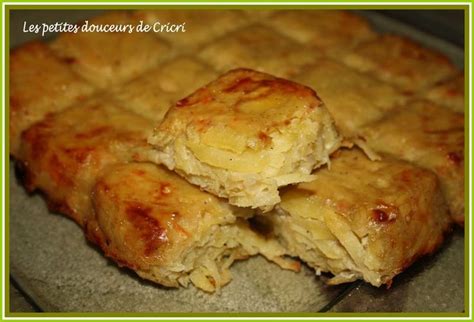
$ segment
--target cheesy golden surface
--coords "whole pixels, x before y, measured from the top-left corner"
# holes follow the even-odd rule
[[[279,201],[277,187],[292,183],[309,180],[312,169],[326,162],[330,153],[338,147],[340,141],[331,117],[314,91],[307,87],[265,74],[245,69],[238,69],[225,74],[213,82],[178,102],[170,110],[149,140],[156,150],[150,153],[150,160],[161,163],[174,170],[192,182],[217,195],[228,198],[230,203],[241,206],[262,207],[271,207]]]
[[[70,105],[84,100],[94,92],[94,87],[90,85],[73,72],[67,62],[55,56],[51,50],[44,44],[40,42],[31,42],[12,51],[10,57],[10,71],[9,104],[10,116],[9,121],[10,153],[17,155],[22,132],[38,121],[44,118],[48,113],[60,111]]]
[[[409,39],[400,36],[388,34],[380,35],[374,39],[360,44],[351,51],[342,55],[342,61],[351,67],[363,72],[366,72],[382,80],[397,86],[408,93],[413,93],[426,88],[444,79],[454,76],[456,70],[447,57],[437,52],[424,47]]]
[[[323,51],[329,51],[342,48],[349,49],[362,41],[375,37],[375,33],[371,28],[368,22],[360,16],[351,13],[347,11],[331,10],[295,10],[293,11],[277,11],[265,20],[267,24],[274,28],[279,32],[304,44],[314,46]]]
[[[214,70],[197,60],[192,58],[183,56],[184,57],[178,57],[166,62],[136,78],[131,81],[109,91],[109,96],[117,101],[123,108],[139,114],[144,117],[155,122],[161,121],[167,111],[174,103],[215,78],[217,74]]]
[[[51,43],[51,47],[55,53],[70,64],[71,68],[89,82],[101,88],[105,88],[131,79],[165,60],[169,51],[169,44],[149,33],[125,31],[121,32],[91,32],[63,33]],[[89,26],[131,25],[136,27],[138,21],[129,12],[111,12],[89,20]]]
[[[356,150],[338,150],[331,161],[331,168],[317,171],[317,177],[314,181],[299,184],[282,192],[282,201],[277,210],[269,220],[273,223],[276,234],[292,255],[299,257],[318,272],[331,272],[334,276],[330,283],[335,284],[363,279],[375,286],[386,284],[390,285],[393,278],[419,257],[433,252],[443,240],[443,235],[450,225],[451,220],[436,176],[432,173],[407,163],[386,157],[381,161],[370,161],[363,153]]]
[[[305,65],[314,61],[321,54],[316,50],[312,50],[285,36],[275,33],[273,29],[260,24],[255,24],[235,31],[219,39],[203,48],[199,53],[199,57],[204,61],[212,65],[221,72],[225,72],[231,69],[240,68],[248,68],[267,73],[281,77],[289,77],[296,74]]]
[[[404,103],[408,97],[390,85],[377,80],[365,74],[361,73],[331,59],[324,58],[319,60],[315,63],[306,67],[302,72],[293,78],[294,80],[310,87],[316,89],[317,93],[323,100],[327,108],[333,117],[337,126],[345,136],[352,136],[356,135],[362,126],[372,121],[379,119],[388,111],[396,106]]]
[[[366,126],[362,133],[369,146],[376,151],[387,153],[429,169],[436,173],[440,179],[452,216],[459,222],[464,222],[464,114],[456,113],[447,108],[439,106],[432,102],[420,100],[411,103],[380,121]]]

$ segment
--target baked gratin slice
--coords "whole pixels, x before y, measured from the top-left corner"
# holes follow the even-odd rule
[[[107,255],[123,266],[133,269],[143,278],[171,287],[187,286],[191,284],[207,292],[212,292],[231,281],[230,265],[236,260],[260,253],[286,269],[299,270],[299,262],[283,259],[285,249],[274,240],[268,240],[252,231],[243,219],[250,214],[248,210],[230,206],[223,200],[200,190],[175,174],[157,165],[149,163],[128,163],[109,168],[98,181],[92,194],[96,217],[87,223],[87,236],[103,249]]]
[[[338,150],[331,161],[331,168],[318,170],[316,179],[308,183],[301,183],[282,192],[282,201],[270,215],[257,218],[272,225],[274,234],[288,250],[289,254],[299,257],[318,273],[329,272],[333,274],[330,284],[338,284],[361,279],[375,286],[385,284],[390,285],[393,278],[421,256],[434,252],[442,242],[444,233],[450,226],[450,217],[436,175],[428,171],[405,162],[386,158],[382,161],[371,161],[361,152],[354,150]]]
[[[402,109],[396,110],[381,120],[366,126],[361,132],[368,146],[377,152],[386,153],[401,159],[406,160],[433,171],[438,175],[452,215],[456,221],[461,224],[464,222],[464,115],[429,101],[420,100],[411,102]]]
[[[50,209],[67,215],[82,225],[85,217],[91,213],[90,206],[90,192],[98,176],[102,170],[111,165],[130,161],[135,158],[135,149],[146,146],[146,138],[152,131],[153,123],[133,113],[122,109],[101,97],[94,97],[83,103],[54,114],[50,114],[41,121],[35,124],[23,133],[16,165],[21,170],[25,186],[29,191],[38,190],[45,195]]]
[[[223,75],[213,82],[178,102],[172,107],[148,141],[155,148],[150,151],[148,157],[151,161],[163,164],[170,169],[175,171],[192,183],[218,196],[228,198],[230,203],[237,206],[270,209],[280,201],[278,188],[289,184],[312,180],[311,173],[313,169],[329,161],[329,155],[340,145],[340,138],[335,129],[332,118],[323,103],[312,89],[287,80],[247,69],[237,69]]]

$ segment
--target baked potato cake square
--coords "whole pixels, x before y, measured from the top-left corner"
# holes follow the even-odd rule
[[[50,44],[55,53],[69,63],[72,68],[85,79],[98,87],[103,88],[121,83],[137,76],[146,70],[155,66],[166,59],[169,51],[169,44],[149,33],[133,31],[129,33],[129,28],[123,31],[109,32],[91,32],[63,33]],[[86,21],[90,29],[94,26],[104,28],[108,26],[120,25],[125,27],[129,25],[136,27],[138,23],[131,13],[125,11],[121,12],[111,12]]]
[[[306,183],[301,183],[282,192],[282,201],[269,216],[258,217],[273,229],[273,233],[287,249],[290,255],[299,257],[315,270],[318,275],[322,272],[331,272],[334,276],[328,284],[338,284],[361,279],[375,286],[385,284],[390,285],[393,278],[420,257],[435,251],[444,239],[444,233],[449,229],[451,221],[436,175],[429,171],[395,159],[385,158],[381,161],[370,161],[362,152],[355,150],[337,150],[331,160],[331,167],[318,170],[316,180]]]
[[[439,105],[445,106],[456,112],[460,113],[464,113],[465,100],[464,93],[464,88],[465,82],[463,74],[459,74],[454,77],[446,80],[441,81],[433,86],[423,93],[426,98],[434,102]]]
[[[123,107],[155,122],[161,121],[167,111],[177,100],[190,94],[195,90],[211,81],[217,77],[217,73],[211,68],[198,60],[190,57],[181,56],[164,63],[125,84],[114,89],[109,92],[111,98],[115,99]]]
[[[429,101],[418,100],[411,102],[403,109],[397,110],[380,121],[367,125],[361,132],[369,147],[376,151],[390,154],[401,159],[409,161],[426,168],[430,169],[437,174],[440,179],[442,189],[447,199],[451,214],[458,223],[463,223],[464,218],[464,114],[454,112],[446,108]]]
[[[34,123],[41,120],[46,114],[59,111],[86,98],[93,93],[94,88],[74,73],[66,62],[55,56],[48,46],[40,42],[31,42],[13,50],[10,55],[10,63],[9,68],[10,72],[9,95],[9,129],[10,153],[15,156],[18,152],[22,132]]]
[[[316,58],[320,56],[319,51],[310,49],[285,36],[266,26],[258,24],[254,24],[225,35],[219,39],[203,48],[198,54],[200,58],[221,72],[225,72],[231,69],[240,68],[249,68],[281,77],[289,77],[295,75],[305,65],[313,62]]]
[[[181,52],[185,52],[194,53],[197,49],[223,35],[248,23],[248,17],[242,12],[238,10],[184,10],[177,9],[173,10],[141,10],[134,13],[137,18],[154,27],[156,35],[167,40],[173,47]],[[175,32],[166,31],[170,28],[176,29]]]
[[[161,163],[180,174],[189,181],[218,196],[228,198],[230,203],[237,206],[259,208],[269,210],[280,201],[278,187],[298,182],[307,181],[313,178],[310,174],[313,169],[327,162],[330,154],[340,145],[340,138],[334,126],[332,118],[323,103],[312,89],[290,81],[248,69],[237,69],[229,72],[187,97],[179,101],[169,110],[162,123],[158,125],[148,141],[153,147],[149,154],[149,158],[152,162]]]
[[[359,15],[355,15],[347,11],[333,10],[295,10],[291,11],[278,11],[265,20],[265,22],[279,32],[301,43],[316,47],[320,50],[328,52],[334,49],[350,49],[362,41],[375,37],[375,33],[371,28],[369,23]]]
[[[352,136],[356,136],[361,127],[366,124],[380,118],[388,111],[398,105],[403,104],[408,97],[392,86],[350,68],[343,64],[327,58],[322,58],[312,65],[304,67],[304,71],[293,78],[294,80],[317,90],[317,94],[322,98],[327,108],[333,117],[336,125],[343,135],[348,137]]]
[[[41,121],[35,124],[23,133],[20,149],[17,158],[17,164],[22,175],[25,186],[29,191],[38,190],[45,194],[51,210],[66,214],[82,225],[85,216],[90,215],[90,192],[98,174],[106,167],[112,164],[126,162],[134,159],[135,150],[146,145],[146,139],[152,130],[153,123],[135,114],[121,109],[100,97],[98,97],[55,114],[50,114]]]
[[[351,51],[341,56],[342,61],[351,67],[363,72],[367,72],[381,80],[397,86],[408,93],[415,93],[428,87],[444,79],[454,76],[456,69],[449,59],[439,52],[423,47],[414,41],[404,37],[390,34],[382,34],[376,38],[360,44]]]
[[[268,240],[252,231],[242,218],[251,214],[248,210],[230,206],[223,200],[200,190],[166,169],[150,163],[129,163],[111,167],[99,178],[92,195],[95,212],[95,218],[86,224],[88,238],[99,245],[107,255],[123,266],[133,269],[143,278],[171,287],[187,286],[191,284],[207,292],[216,291],[231,280],[229,266],[236,260],[260,253],[288,269],[299,270],[299,263],[282,257],[286,250],[274,240]]]

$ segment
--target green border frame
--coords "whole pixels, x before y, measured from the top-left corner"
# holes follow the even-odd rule
[[[104,0],[114,4],[94,4],[94,0],[81,0],[67,5],[61,4],[62,0],[51,0],[47,2],[56,4],[25,4],[32,2],[27,0],[2,1],[2,12],[5,16],[5,22],[0,28],[5,35],[3,51],[5,58],[5,65],[0,64],[0,72],[5,67],[5,91],[0,94],[4,103],[5,113],[5,129],[0,122],[0,139],[5,138],[5,155],[0,162],[5,171],[5,186],[0,187],[5,194],[5,234],[0,241],[0,245],[5,247],[5,269],[4,273],[5,283],[2,287],[6,298],[1,300],[5,307],[4,316],[8,319],[14,318],[18,321],[34,318],[42,319],[49,318],[83,318],[91,321],[95,321],[101,318],[162,318],[165,322],[169,318],[201,318],[208,317],[213,319],[222,320],[227,317],[234,318],[247,318],[251,321],[255,318],[290,318],[294,320],[311,317],[316,318],[332,318],[335,322],[355,317],[364,319],[403,318],[408,321],[412,318],[437,318],[443,320],[451,320],[451,318],[468,318],[472,300],[469,296],[469,289],[468,280],[472,288],[472,276],[469,276],[469,254],[472,254],[472,246],[469,242],[469,228],[471,219],[468,213],[469,209],[469,200],[474,195],[469,190],[469,179],[473,176],[465,177],[465,197],[466,220],[464,229],[465,241],[465,264],[464,313],[336,313],[327,312],[323,313],[175,313],[122,313],[110,312],[84,313],[80,312],[60,313],[20,313],[10,312],[9,235],[9,171],[10,163],[8,133],[4,130],[9,128],[9,84],[8,80],[9,60],[9,55],[6,50],[9,46],[9,14],[12,9],[18,10],[85,9],[139,9],[157,7],[164,9],[180,9],[184,6],[188,9],[198,9],[202,8],[211,9],[283,9],[287,8],[308,9],[314,8],[323,9],[416,9],[463,10],[465,19],[464,72],[467,77],[472,70],[469,60],[469,53],[472,53],[472,25],[469,29],[469,16],[473,15],[472,0],[461,4],[446,5],[426,0],[418,0],[416,4],[410,4],[411,0],[391,1],[385,1],[383,5],[374,0],[365,0],[363,5],[351,4],[341,0],[331,1],[335,4],[318,4],[308,0],[300,0],[301,4],[295,5],[281,0],[271,1],[267,0],[255,1],[269,4],[261,5],[252,5],[253,0],[242,0],[245,4],[222,5],[218,0],[208,0],[212,5],[201,5],[199,0],[176,1],[172,4],[161,5],[153,1],[147,0],[141,1],[150,5],[116,4],[128,1],[120,0],[116,1]],[[469,131],[469,122],[472,117],[468,99],[465,103],[465,135],[465,150],[468,151],[474,147]],[[465,172],[469,173],[470,160],[473,156],[465,154]],[[466,93],[473,89],[473,84],[469,85],[469,78],[466,77],[465,86]],[[180,2],[193,3],[184,5]],[[406,5],[398,4],[405,1]]]

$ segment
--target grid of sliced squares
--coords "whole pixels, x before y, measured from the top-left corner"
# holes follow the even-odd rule
[[[52,50],[62,59],[71,65],[72,69],[89,82],[100,88],[107,88],[139,75],[163,61],[169,56],[170,48],[167,42],[156,37],[149,33],[109,32],[85,32],[65,33],[58,36],[51,44]],[[90,22],[90,24],[102,26],[111,25],[137,25],[137,19],[129,12],[114,12],[97,17]]]
[[[183,97],[216,78],[218,74],[211,68],[197,59],[186,56],[178,56],[152,69],[124,84],[109,91],[108,95],[124,108],[155,122],[160,122],[168,110],[170,106]]]
[[[360,130],[361,126],[379,119],[392,109],[403,104],[409,97],[389,84],[381,82],[368,75],[348,67],[345,65],[329,58],[320,58],[315,63],[306,67],[304,71],[294,77],[294,80],[317,90],[318,95],[322,97],[338,128],[344,136],[349,137],[356,136]]]
[[[171,287],[193,285],[211,293],[231,280],[229,268],[233,261],[260,254],[284,268],[298,271],[301,263],[287,256],[297,257],[317,271],[333,273],[332,285],[361,278],[374,285],[387,284],[418,257],[435,251],[453,219],[462,225],[464,214],[464,114],[464,76],[442,55],[405,38],[392,35],[377,35],[363,18],[348,12],[335,11],[187,10],[136,11],[111,12],[88,20],[89,24],[145,23],[162,25],[186,23],[186,33],[92,33],[62,34],[50,43],[33,42],[13,50],[10,55],[10,150],[28,191],[39,190],[45,195],[50,209],[68,215],[83,228],[88,239],[100,246],[107,256],[149,280]],[[378,152],[380,161],[371,161],[356,149],[333,152],[341,145],[342,136],[356,138],[366,151]]]
[[[167,40],[172,46],[174,51],[182,53],[192,53],[221,36],[247,25],[250,22],[249,17],[239,10],[230,11],[214,10],[141,10],[133,13],[136,19],[153,26],[156,35],[160,38]],[[167,28],[176,28],[176,30],[186,30],[183,32],[166,32]]]
[[[259,24],[254,24],[235,31],[220,38],[204,47],[199,53],[199,57],[205,61],[209,61],[218,71],[223,72],[237,68],[247,68],[269,73],[273,75],[287,78],[294,75],[306,65],[316,61],[320,55],[320,51],[303,45],[292,39],[276,33],[269,27]]]
[[[274,28],[279,32],[303,44],[313,47],[328,54],[342,49],[346,50],[351,48],[361,42],[375,37],[375,33],[368,22],[363,18],[345,11],[329,10],[296,10],[292,11],[279,11],[275,12],[265,20],[266,24]]]
[[[358,44],[354,49],[341,55],[341,60],[349,66],[360,71],[368,73],[381,80],[397,86],[402,90],[408,93],[414,93],[427,88],[438,82],[455,75],[456,69],[447,57],[433,50],[428,49],[409,39],[400,36],[388,34],[379,36],[374,39]]]
[[[16,155],[20,146],[21,133],[35,123],[41,120],[46,114],[59,111],[69,106],[82,101],[94,92],[95,88],[73,72],[67,62],[55,56],[48,46],[40,42],[31,42],[12,51],[10,55],[10,82],[9,86],[10,104],[9,132],[10,140],[10,153]]]

